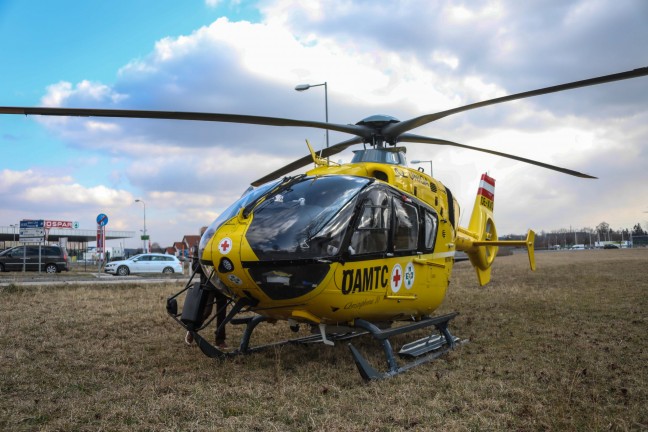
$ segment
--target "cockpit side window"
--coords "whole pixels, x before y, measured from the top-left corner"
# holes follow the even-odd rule
[[[433,250],[435,242],[437,230],[437,219],[435,215],[428,211],[424,211],[424,246],[426,250]]]
[[[400,256],[413,255],[424,252],[430,253],[434,250],[438,227],[438,219],[434,209],[415,199],[408,198],[401,193],[381,185],[376,185],[367,191],[365,195],[360,197],[361,203],[357,208],[353,230],[348,241],[347,252],[350,259],[371,254],[379,256]]]
[[[393,237],[394,251],[411,251],[417,249],[418,241],[418,213],[416,207],[396,199],[394,201],[394,224]]]
[[[385,252],[388,246],[388,233],[390,228],[391,212],[391,199],[388,193],[380,189],[373,189],[367,196],[363,202],[355,231],[352,236],[348,250],[351,255],[356,255]]]
[[[406,159],[404,153],[400,152],[390,151],[383,149],[367,149],[355,151],[351,163],[369,162],[382,163],[397,165],[406,165]]]

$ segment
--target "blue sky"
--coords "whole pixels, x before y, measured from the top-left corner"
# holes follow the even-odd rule
[[[259,15],[256,9],[243,6],[209,6],[204,0],[182,1],[127,1],[101,2],[67,1],[62,3],[46,1],[27,2],[3,0],[0,4],[0,43],[4,66],[1,74],[0,91],[3,105],[40,105],[40,100],[49,85],[61,81],[76,83],[87,79],[107,83],[113,82],[119,69],[131,60],[144,57],[150,53],[156,41],[171,35],[188,34],[224,15],[237,19],[252,20],[258,19]],[[47,163],[65,163],[68,159],[83,156],[66,147],[64,142],[48,139],[49,133],[25,123],[21,136],[29,140],[30,146],[47,145],[37,160],[33,152],[26,153],[19,147],[5,148],[14,168],[27,169],[36,161]],[[91,177],[93,169],[83,175]]]
[[[1,1],[0,6],[0,105],[126,108],[222,112],[324,120],[322,87],[300,93],[293,91],[295,84],[329,82],[329,120],[339,123],[354,123],[371,114],[390,114],[401,120],[507,94],[648,66],[648,3],[640,0],[604,0],[521,2],[509,0],[468,3],[449,1],[354,1],[300,2],[295,0],[235,1]],[[110,215],[110,229],[141,230],[141,206],[133,201],[139,197],[147,203],[147,227],[154,241],[166,246],[208,224],[255,179],[307,153],[304,138],[321,147],[325,137],[323,131],[185,122],[1,116],[0,127],[0,227],[28,218],[80,221],[82,228],[93,228],[97,213]],[[487,171],[496,179],[496,218],[499,234],[573,227],[594,227],[603,220],[618,228],[646,222],[644,211],[648,210],[648,105],[648,77],[527,100],[457,115],[411,132],[520,155],[589,173],[600,180],[583,180],[483,154],[423,145],[408,145],[408,159],[433,159],[435,176],[451,187],[468,215],[480,173]],[[350,136],[331,133],[332,144]]]

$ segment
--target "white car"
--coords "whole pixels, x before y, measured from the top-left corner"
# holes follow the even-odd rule
[[[167,274],[178,273],[183,273],[182,263],[175,256],[171,255],[155,253],[149,253],[147,254],[139,254],[125,260],[109,262],[105,267],[105,272],[110,274],[124,276],[137,273],[163,273]]]

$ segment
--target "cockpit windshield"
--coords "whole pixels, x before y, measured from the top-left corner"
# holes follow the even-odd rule
[[[246,238],[258,258],[262,260],[274,260],[295,259],[297,252],[300,259],[332,257],[338,254],[346,231],[353,215],[355,199],[363,188],[373,181],[370,179],[347,176],[325,176],[323,177],[307,177],[270,196],[266,200],[253,210],[253,220],[246,234]]]
[[[264,194],[270,191],[282,181],[277,179],[276,181],[268,183],[257,188],[248,188],[238,200],[220,214],[209,226],[202,236],[199,246],[199,256],[202,257],[202,252],[209,242],[218,228],[224,223],[233,217],[244,207]]]

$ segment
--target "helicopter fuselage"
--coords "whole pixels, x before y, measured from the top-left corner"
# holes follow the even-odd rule
[[[247,297],[253,300],[255,312],[274,319],[290,319],[300,322],[335,324],[351,323],[358,316],[374,321],[389,321],[429,315],[443,302],[454,262],[454,241],[459,209],[451,193],[441,183],[419,171],[394,164],[364,162],[315,168],[302,176],[263,186],[245,196],[209,227],[201,241],[201,262],[217,287],[233,298]]]

